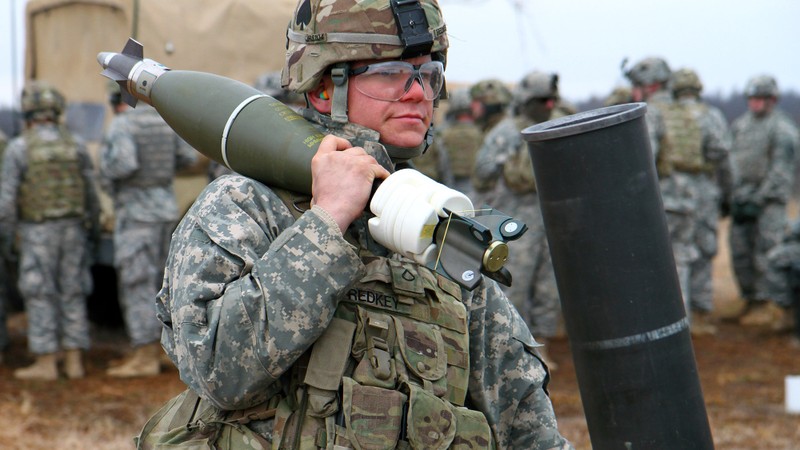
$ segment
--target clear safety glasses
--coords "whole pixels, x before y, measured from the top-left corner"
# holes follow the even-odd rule
[[[423,89],[425,100],[434,100],[440,93],[444,80],[443,74],[444,68],[442,63],[438,61],[432,61],[417,65],[402,61],[391,61],[367,65],[350,70],[349,75],[358,77],[357,81],[351,84],[360,92],[373,99],[385,101],[396,101],[401,99],[411,88],[415,80],[419,82]]]

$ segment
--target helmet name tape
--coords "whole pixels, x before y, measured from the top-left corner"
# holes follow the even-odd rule
[[[391,5],[396,22],[398,26],[398,35],[405,49],[400,57],[404,59],[426,54],[430,53],[433,43],[433,37],[429,30],[427,18],[423,9],[418,0],[391,0]]]

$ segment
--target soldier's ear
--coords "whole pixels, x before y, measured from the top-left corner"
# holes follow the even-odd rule
[[[330,114],[332,109],[332,91],[333,87],[331,82],[330,90],[326,85],[326,80],[324,79],[320,81],[319,85],[308,93],[308,99],[314,109],[323,114]]]

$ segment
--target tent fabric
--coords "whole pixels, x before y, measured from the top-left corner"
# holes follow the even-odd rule
[[[69,101],[105,104],[106,97],[106,79],[100,76],[101,69],[96,60],[97,53],[104,51],[120,51],[129,37],[133,37],[143,45],[145,58],[153,59],[173,69],[205,71],[225,76],[251,84],[263,73],[282,68],[285,55],[285,31],[295,5],[295,0],[29,0],[26,7],[26,79],[46,80],[63,92]]]

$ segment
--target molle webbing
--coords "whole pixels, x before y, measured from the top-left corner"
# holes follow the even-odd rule
[[[82,175],[77,145],[67,131],[62,129],[58,140],[44,140],[33,130],[26,132],[25,137],[27,149],[27,171],[21,184],[18,205],[20,217],[22,221],[37,222],[83,216],[86,210],[86,185]]]

